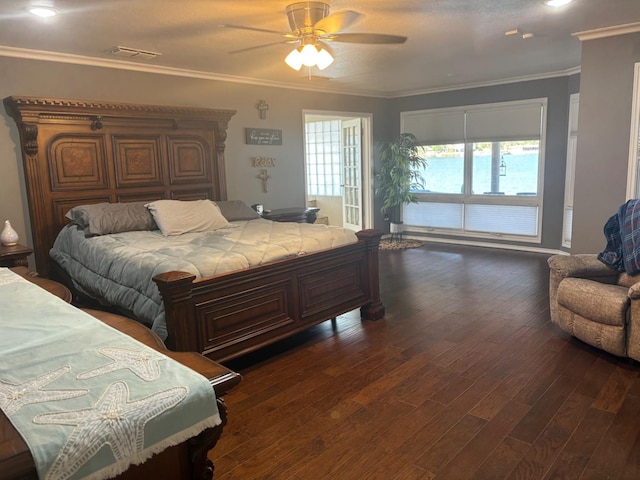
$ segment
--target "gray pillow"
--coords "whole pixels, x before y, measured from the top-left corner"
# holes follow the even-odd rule
[[[255,218],[262,218],[257,212],[240,200],[230,200],[226,201],[215,201],[223,215],[228,221],[247,220],[257,219]]]
[[[150,212],[145,206],[146,202],[129,202],[125,203],[102,203],[77,206],[68,211],[65,216],[84,230],[86,236],[92,236],[131,231],[154,230],[158,228]]]

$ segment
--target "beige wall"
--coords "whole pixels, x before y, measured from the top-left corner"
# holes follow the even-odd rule
[[[584,41],[582,45],[582,59],[578,135],[575,180],[572,244],[571,253],[593,253],[601,251],[607,245],[602,231],[606,220],[617,211],[618,207],[626,201],[626,190],[633,86],[634,64],[640,61],[640,33],[636,33],[600,39]]]
[[[243,200],[249,204],[262,203],[269,209],[304,205],[303,149],[302,141],[303,123],[302,109],[372,113],[374,117],[373,127],[374,140],[385,130],[386,118],[382,115],[385,100],[356,96],[339,95],[190,78],[40,61],[0,57],[0,97],[14,96],[28,96],[219,108],[238,110],[230,123],[226,145],[226,164],[229,198]],[[32,245],[17,129],[2,107],[2,120],[0,127],[0,220],[10,219],[23,244]],[[244,143],[244,127],[274,128],[283,130],[283,146],[251,146]],[[257,156],[275,157],[275,168],[269,169],[268,193],[263,193],[261,181],[256,177],[260,170],[251,167],[251,158]],[[259,99],[265,99],[270,106],[266,120],[260,120],[255,106]]]

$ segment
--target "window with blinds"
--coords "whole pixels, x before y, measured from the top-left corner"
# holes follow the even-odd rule
[[[563,215],[563,229],[562,246],[569,248],[571,247],[573,210],[574,184],[575,177],[576,155],[579,105],[579,94],[571,94],[570,100],[568,138],[566,164],[565,191]]]
[[[401,132],[413,133],[423,147],[423,157],[428,161],[421,173],[425,181],[423,189],[415,192],[419,203],[405,205],[402,218],[406,229],[431,231],[476,237],[497,236],[540,243],[541,233],[544,159],[543,150],[546,119],[546,98],[532,100],[406,112],[401,113]]]

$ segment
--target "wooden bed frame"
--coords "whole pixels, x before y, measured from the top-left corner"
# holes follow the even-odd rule
[[[60,229],[67,223],[64,214],[75,205],[104,202],[150,201],[163,198],[186,200],[204,199],[227,200],[224,150],[228,124],[235,111],[22,97],[6,97],[3,104],[19,130],[37,270],[43,276],[51,275],[53,263],[48,254]],[[358,231],[358,243],[199,280],[184,272],[168,272],[154,277],[163,298],[169,335],[165,343],[171,350],[199,352],[219,362],[237,357],[358,307],[364,319],[380,319],[385,315],[379,292],[378,251],[381,232],[374,230]]]

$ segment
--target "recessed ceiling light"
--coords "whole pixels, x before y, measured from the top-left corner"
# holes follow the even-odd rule
[[[41,18],[49,18],[54,16],[58,14],[58,11],[54,7],[53,1],[47,0],[40,0],[32,3],[29,9],[30,13]]]
[[[32,14],[41,18],[49,18],[54,16],[58,13],[55,9],[44,7],[33,7],[28,11]]]
[[[572,2],[574,0],[545,0],[545,5],[558,8],[566,5]]]

